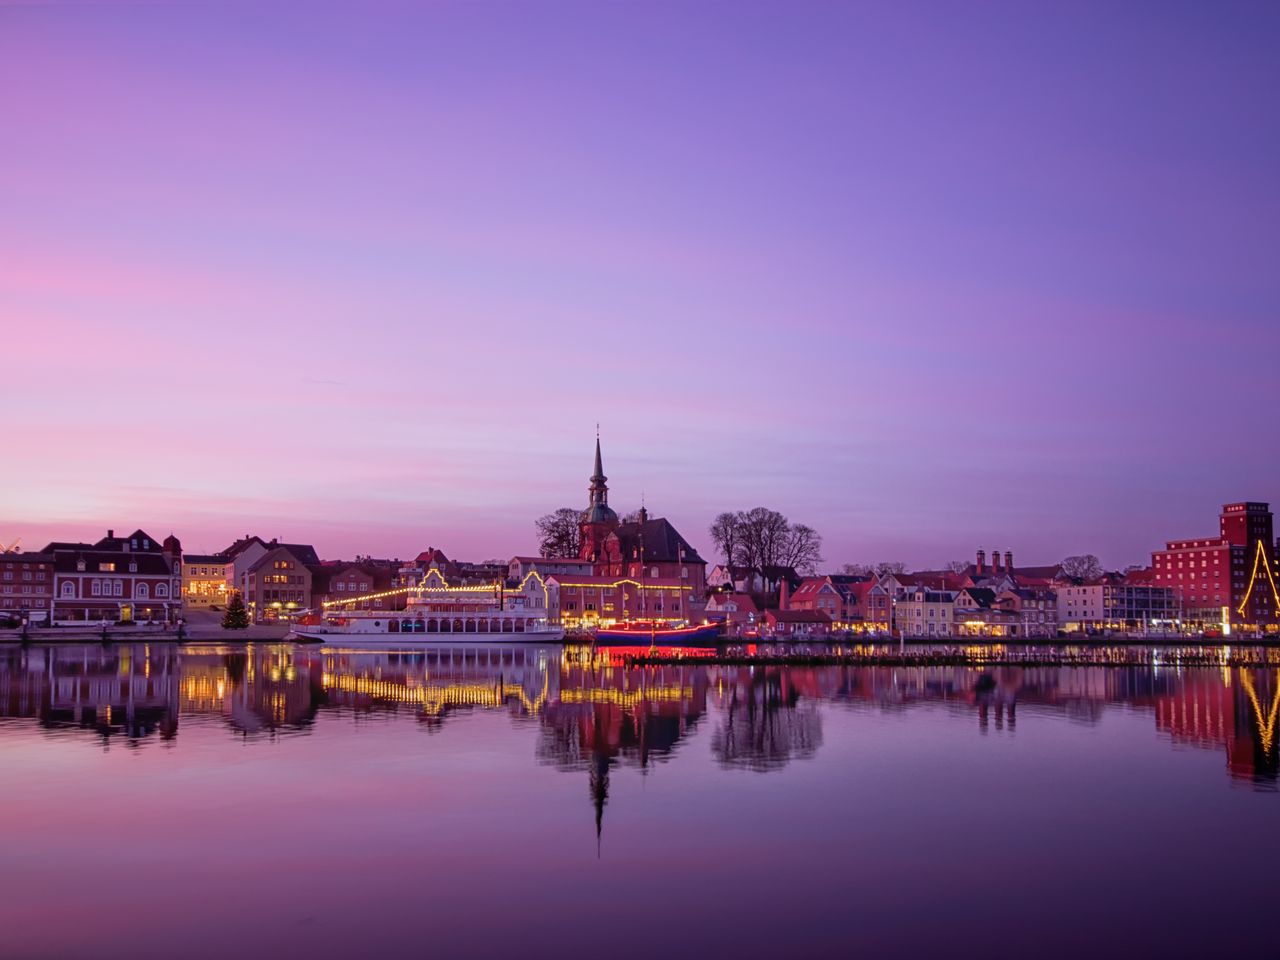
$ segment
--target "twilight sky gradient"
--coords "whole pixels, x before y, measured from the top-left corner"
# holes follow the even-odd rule
[[[0,3],[0,320],[4,348],[0,541],[100,536],[105,527],[178,532],[189,552],[218,549],[245,532],[314,542],[323,556],[410,555],[431,544],[473,560],[532,550],[535,515],[585,501],[595,421],[600,420],[613,505],[665,514],[701,548],[716,511],[767,504],[821,530],[829,562],[894,558],[923,566],[998,546],[1028,563],[1091,550],[1114,566],[1143,559],[1167,537],[1214,533],[1220,503],[1245,498],[1276,500],[1280,340],[1280,3],[436,3]]]

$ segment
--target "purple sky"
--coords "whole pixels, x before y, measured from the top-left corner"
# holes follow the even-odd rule
[[[995,546],[1028,563],[1091,550],[1114,566],[1142,559],[1167,537],[1215,533],[1217,508],[1228,499],[1277,499],[1276,357],[1280,342],[1280,5],[1273,3],[713,3],[193,4],[0,4],[0,310],[4,349],[0,541],[98,536],[106,526],[178,533],[189,551],[216,550],[246,531],[314,542],[323,555],[409,555],[431,544],[470,559],[531,551],[533,517],[561,505],[584,506],[595,423],[600,420],[613,505],[664,514],[710,555],[705,528],[716,511],[765,504],[820,529],[830,563],[896,558],[924,566]]]

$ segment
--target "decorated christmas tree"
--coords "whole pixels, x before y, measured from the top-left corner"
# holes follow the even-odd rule
[[[250,626],[246,608],[240,593],[236,591],[229,602],[222,620],[222,628],[227,629],[244,629]]]

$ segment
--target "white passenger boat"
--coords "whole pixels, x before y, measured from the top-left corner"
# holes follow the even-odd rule
[[[565,632],[558,622],[558,587],[533,571],[518,583],[495,582],[475,585],[450,584],[434,563],[418,585],[326,604],[322,612],[295,623],[291,636],[296,639],[346,644],[413,643],[548,643],[560,640]],[[400,596],[407,598],[403,610],[393,609]]]

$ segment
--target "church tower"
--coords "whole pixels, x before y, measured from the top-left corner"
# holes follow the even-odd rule
[[[617,528],[619,521],[617,515],[608,505],[607,477],[603,473],[600,441],[597,435],[593,476],[590,477],[589,503],[580,520],[581,543],[580,558],[595,561],[602,556],[605,539]]]

